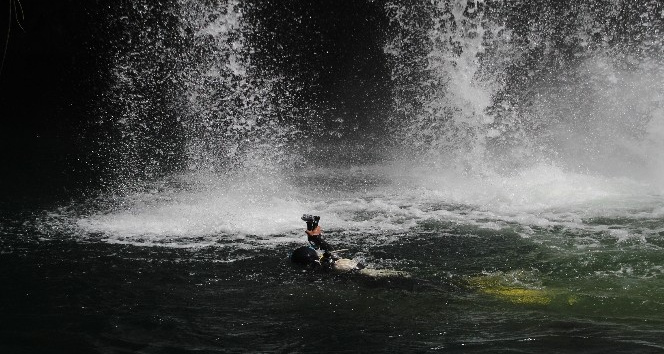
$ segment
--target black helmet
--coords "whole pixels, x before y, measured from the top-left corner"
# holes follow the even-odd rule
[[[318,253],[314,249],[309,246],[303,246],[294,250],[290,256],[291,261],[294,263],[305,266],[316,265],[320,265]]]

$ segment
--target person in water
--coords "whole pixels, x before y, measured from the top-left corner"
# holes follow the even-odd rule
[[[307,228],[305,231],[310,246],[304,246],[297,249],[291,254],[291,260],[295,263],[308,266],[322,266],[327,269],[331,268],[338,257],[332,254],[333,250],[332,246],[323,239],[321,227],[318,224],[320,217],[306,214],[302,216],[302,220],[307,223]],[[315,251],[318,249],[324,252],[323,256],[319,258],[318,253]]]
[[[313,248],[319,249],[325,252],[325,253],[329,253],[333,251],[332,246],[323,239],[321,226],[317,225],[311,230],[307,229],[305,232],[307,236],[308,241]]]

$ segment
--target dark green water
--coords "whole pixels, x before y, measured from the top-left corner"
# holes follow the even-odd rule
[[[621,239],[614,234],[559,226],[532,226],[529,236],[523,237],[524,224],[504,223],[502,227],[488,227],[470,219],[465,223],[431,216],[422,218],[406,231],[375,231],[367,233],[330,228],[328,240],[347,249],[347,255],[364,261],[370,268],[404,271],[409,276],[373,277],[356,274],[339,275],[306,271],[292,267],[287,260],[288,251],[304,242],[304,237],[276,234],[269,237],[281,241],[264,247],[220,235],[193,237],[179,243],[149,243],[145,235],[132,244],[111,242],[112,238],[98,234],[57,232],[52,218],[7,212],[2,224],[0,274],[3,290],[0,294],[0,352],[7,353],[171,353],[244,352],[566,352],[603,353],[664,352],[663,233]],[[656,230],[662,227],[662,219],[623,216],[583,220],[582,226],[608,225],[607,230]],[[429,204],[427,210],[472,214],[473,209]],[[355,220],[381,218],[380,212],[354,212]]]

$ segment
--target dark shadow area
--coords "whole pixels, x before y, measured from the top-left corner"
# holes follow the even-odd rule
[[[102,92],[104,86],[96,72],[101,60],[94,41],[99,29],[97,25],[100,15],[101,5],[96,1],[22,2],[20,8],[14,3],[10,33],[4,24],[0,34],[3,40],[7,40],[6,57],[0,77],[0,163],[2,170],[0,177],[0,193],[3,199],[40,199],[46,194],[68,194],[68,189],[89,178],[88,169],[82,158],[86,149],[79,136],[79,127],[88,119],[92,98]],[[9,18],[8,6],[2,6],[0,18]]]
[[[390,74],[383,50],[388,22],[382,2],[344,0],[340,1],[325,0],[321,1],[291,1],[267,3],[259,3],[249,17],[263,30],[255,34],[253,40],[260,53],[265,65],[276,65],[286,76],[294,78],[303,86],[302,105],[316,108],[322,118],[326,129],[336,129],[343,133],[365,135],[367,130],[376,131],[375,123],[379,123],[381,116],[387,112],[390,100]]]
[[[391,87],[390,70],[383,50],[389,25],[383,1],[324,0],[320,1],[293,1],[261,3],[249,17],[262,29],[252,39],[265,65],[275,65],[277,71],[293,79],[302,90],[296,103],[299,108],[310,112],[311,118],[302,128],[308,140],[304,148],[320,163],[340,164],[370,161],[378,157],[387,130],[385,119],[391,112]]]

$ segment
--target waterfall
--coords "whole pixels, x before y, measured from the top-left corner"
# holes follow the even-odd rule
[[[531,4],[525,1],[458,1],[390,2],[385,6],[392,23],[392,38],[384,49],[391,59],[395,106],[400,114],[394,117],[395,134],[401,137],[401,146],[416,150],[429,165],[439,165],[476,174],[513,173],[537,164],[553,164],[570,171],[612,176],[653,177],[661,172],[661,157],[654,156],[663,103],[664,61],[661,54],[664,25],[663,5],[657,1],[633,2],[600,0],[580,3],[572,1]]]
[[[138,1],[124,6],[113,17],[119,32],[112,52],[110,89],[103,99],[105,110],[100,114],[99,125],[110,126],[110,135],[100,139],[97,154],[110,160],[107,178],[119,180],[126,185],[181,171],[208,171],[220,173],[244,169],[265,171],[289,161],[294,155],[286,151],[286,145],[296,140],[300,133],[296,123],[302,118],[292,104],[298,88],[273,65],[264,65],[264,56],[259,55],[263,30],[259,18],[254,15],[256,4],[234,0],[205,2],[179,0],[156,4]]]

